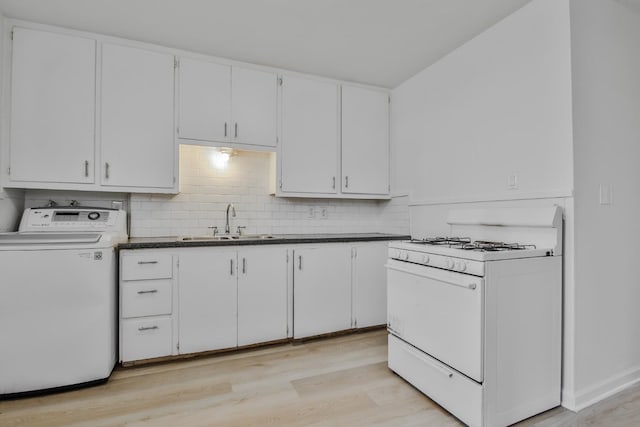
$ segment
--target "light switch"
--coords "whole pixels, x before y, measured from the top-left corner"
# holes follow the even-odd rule
[[[599,203],[602,205],[611,205],[613,201],[612,198],[612,186],[607,184],[600,184],[599,189]]]

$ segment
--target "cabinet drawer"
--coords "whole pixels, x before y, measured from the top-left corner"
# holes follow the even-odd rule
[[[121,288],[122,302],[122,318],[140,317],[154,315],[162,315],[171,314],[172,310],[172,279],[162,279],[160,280],[137,281],[131,282],[124,282]]]
[[[121,270],[121,274],[122,280],[135,280],[156,279],[173,278],[173,267],[172,256],[168,254],[148,253],[137,255],[124,255],[121,259],[122,263]]]
[[[132,319],[122,320],[121,358],[124,362],[129,361],[146,359],[171,355],[172,353],[172,319],[169,317],[160,317],[156,318]]]
[[[482,426],[482,405],[483,389],[481,385],[418,350],[392,335],[388,336],[388,367],[469,426]]]

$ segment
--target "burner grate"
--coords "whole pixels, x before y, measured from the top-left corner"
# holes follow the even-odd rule
[[[437,246],[441,246],[456,249],[469,250],[485,252],[492,252],[517,250],[536,249],[536,245],[528,245],[516,243],[508,243],[496,241],[487,241],[483,240],[473,241],[467,237],[429,237],[422,239],[411,239],[409,243]]]

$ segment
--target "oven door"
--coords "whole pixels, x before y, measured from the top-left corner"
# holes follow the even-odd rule
[[[483,382],[484,280],[480,277],[389,259],[387,265],[388,328],[390,332],[405,341],[478,382]]]

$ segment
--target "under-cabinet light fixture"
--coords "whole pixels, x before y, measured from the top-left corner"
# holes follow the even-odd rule
[[[229,148],[219,148],[212,151],[211,156],[211,163],[216,169],[225,170],[231,157],[236,155],[235,151]]]

